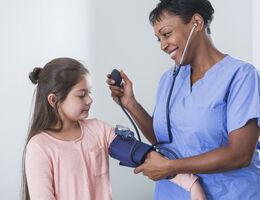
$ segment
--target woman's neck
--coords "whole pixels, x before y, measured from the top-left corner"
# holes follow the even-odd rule
[[[211,40],[209,35],[204,34],[200,36],[198,44],[196,50],[193,52],[195,52],[193,61],[191,63],[192,71],[193,75],[198,76],[204,76],[205,73],[214,65],[225,57],[225,55],[216,49]]]

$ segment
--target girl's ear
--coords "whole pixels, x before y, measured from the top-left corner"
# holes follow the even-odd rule
[[[57,97],[54,93],[50,93],[47,98],[50,105],[54,108],[54,107],[56,103]]]

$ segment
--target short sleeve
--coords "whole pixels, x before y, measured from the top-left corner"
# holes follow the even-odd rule
[[[28,144],[26,150],[25,165],[25,169],[28,186],[28,188],[31,200],[55,200],[53,185],[53,179],[51,163],[47,156],[44,152],[40,145],[31,139]]]
[[[247,64],[239,69],[234,77],[232,82],[230,88],[227,100],[227,128],[229,133],[246,125],[249,119],[258,118],[258,125],[260,128],[260,75],[258,71],[251,65]]]

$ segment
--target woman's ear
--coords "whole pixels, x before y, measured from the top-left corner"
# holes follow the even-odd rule
[[[54,93],[50,93],[47,98],[50,105],[54,108],[54,107],[56,103],[57,97]]]
[[[196,13],[197,14],[194,14],[191,20],[192,24],[195,24],[196,22],[197,26],[195,30],[198,29],[196,30],[200,30],[200,31],[204,29],[204,20],[202,16],[200,14]]]

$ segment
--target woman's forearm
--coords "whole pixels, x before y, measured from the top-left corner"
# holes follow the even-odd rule
[[[246,162],[242,162],[240,158],[238,158],[232,153],[230,151],[228,146],[225,146],[197,156],[180,159],[174,160],[170,160],[168,166],[170,173],[170,174],[183,173],[204,174],[215,173],[227,171],[237,169],[242,167],[246,167]]]
[[[156,139],[155,134],[153,128],[153,120],[152,118],[140,104],[135,100],[133,100],[133,102],[129,108],[127,108],[128,111],[145,137],[153,144],[156,143]]]
[[[202,174],[223,172],[240,168],[246,167],[250,164],[253,157],[259,136],[259,130],[256,119],[251,119],[253,120],[249,120],[245,126],[230,133],[228,138],[229,144],[226,146],[220,147],[203,154],[197,156],[169,161],[167,166],[169,171],[174,174],[177,173],[202,173]]]

